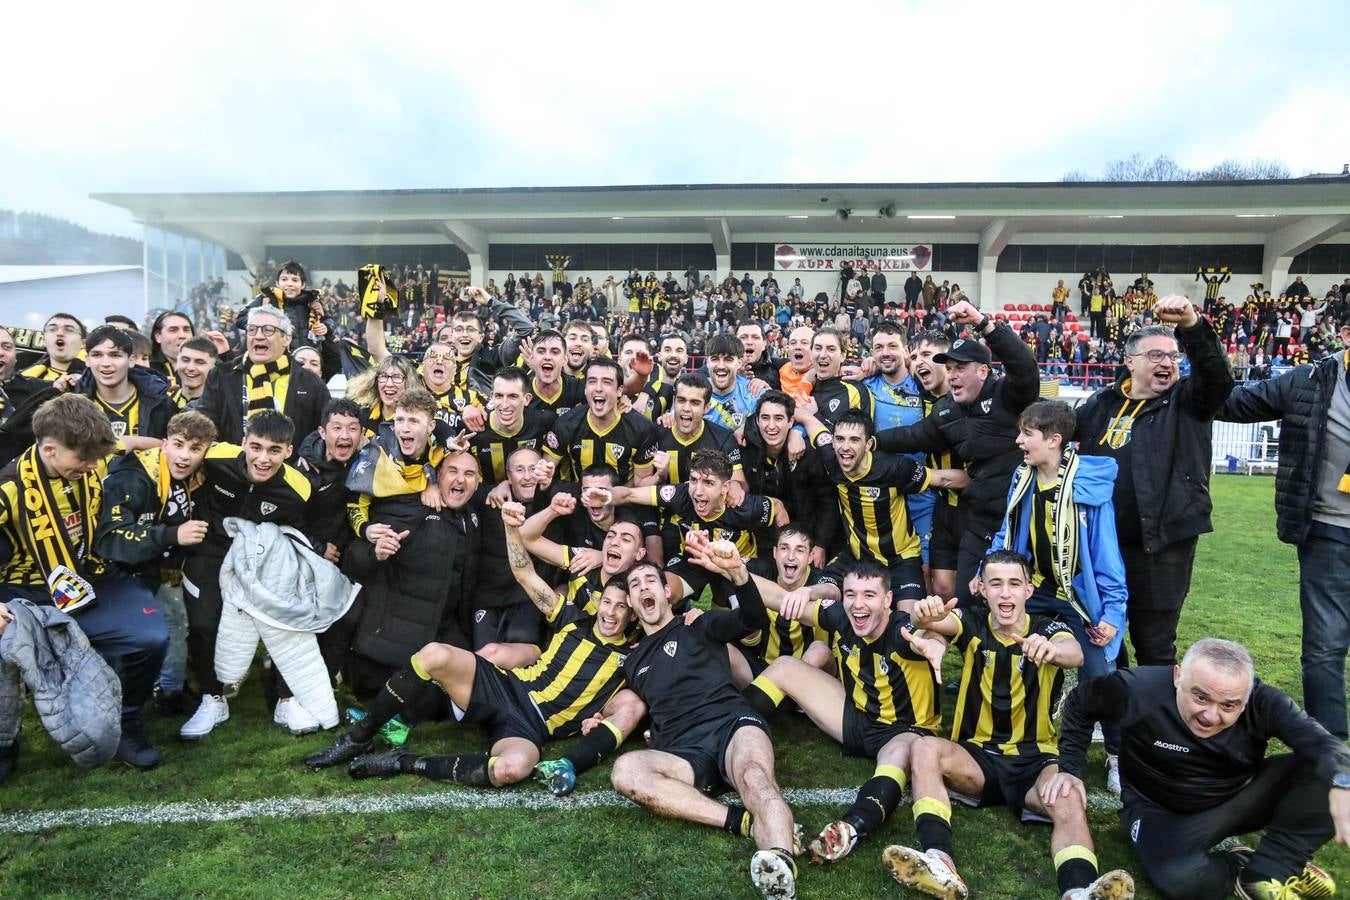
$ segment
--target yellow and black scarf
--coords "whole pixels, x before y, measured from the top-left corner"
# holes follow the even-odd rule
[[[290,365],[289,357],[283,355],[278,359],[267,364],[253,363],[247,365],[244,381],[244,430],[247,431],[247,422],[250,416],[259,411],[270,410],[284,411],[285,390],[277,390],[277,383],[288,376]]]
[[[172,478],[169,465],[160,448],[152,448],[135,453],[136,459],[146,474],[156,486],[160,509],[156,519],[159,524],[177,525],[192,519],[193,505],[191,498],[192,485]],[[202,476],[199,472],[191,477],[198,482]]]
[[[357,295],[359,299],[359,313],[362,318],[388,319],[396,313],[399,305],[399,292],[390,279],[386,279],[382,266],[371,264],[359,268],[357,275]],[[385,281],[385,297],[382,303],[379,298],[379,288],[381,281]]]
[[[1053,516],[1052,551],[1059,588],[1066,600],[1089,625],[1094,624],[1078,599],[1073,587],[1073,576],[1078,570],[1080,559],[1078,520],[1073,498],[1073,484],[1078,466],[1078,456],[1073,448],[1066,448],[1058,472],[1058,481],[1051,501]],[[1016,470],[1005,514],[1004,528],[1010,547],[1020,533],[1023,499],[1036,483],[1037,471],[1035,467],[1024,463]],[[1027,512],[1029,518],[1035,513]],[[1028,518],[1027,527],[1032,527]]]
[[[49,478],[38,457],[38,448],[35,444],[23,452],[16,465],[23,494],[24,514],[14,523],[25,549],[45,579],[57,608],[70,613],[95,601],[94,589],[82,574],[83,564],[92,545],[101,495],[101,481],[92,471],[71,484],[75,507],[82,515],[82,540],[76,547],[66,530],[58,501]],[[93,574],[101,574],[101,564],[91,559]]]

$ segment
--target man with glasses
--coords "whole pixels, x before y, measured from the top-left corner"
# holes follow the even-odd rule
[[[39,362],[23,370],[22,376],[52,381],[72,371],[79,371],[83,369],[85,326],[71,314],[59,312],[50,316],[43,328],[43,338],[46,354]]]
[[[1127,372],[1113,385],[1099,390],[1078,408],[1076,432],[1082,454],[1112,456],[1119,465],[1113,499],[1129,597],[1127,620],[1137,665],[1175,665],[1177,621],[1189,588],[1198,535],[1212,531],[1209,479],[1212,455],[1211,424],[1235,385],[1215,331],[1184,296],[1166,297],[1153,306],[1153,319],[1164,324],[1143,327],[1126,338],[1124,362]],[[1183,349],[1191,364],[1191,375],[1181,378],[1178,365]],[[1129,661],[1122,647],[1120,665]]]
[[[456,353],[457,369],[455,376],[455,387],[470,389],[484,395],[489,394],[492,388],[491,376],[502,366],[515,364],[520,341],[534,333],[534,324],[526,314],[510,303],[494,298],[480,287],[468,287],[464,289],[464,299],[477,305],[477,311],[463,310],[454,314],[449,323],[440,330],[437,339],[450,345]],[[484,346],[484,319],[495,314],[501,326],[500,332],[503,336],[494,347]]]
[[[265,305],[249,310],[246,328],[245,353],[236,364],[226,367],[216,366],[208,375],[198,408],[218,426],[220,442],[242,444],[247,417],[262,410],[273,410],[283,413],[294,422],[296,437],[292,447],[298,447],[305,437],[317,428],[322,410],[330,398],[326,385],[318,376],[299,365],[292,366],[286,351],[292,336],[292,324],[282,311]],[[288,461],[295,461],[293,451]]]

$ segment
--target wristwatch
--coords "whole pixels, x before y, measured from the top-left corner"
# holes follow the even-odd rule
[[[1333,776],[1331,783],[1331,787],[1335,789],[1350,790],[1350,772],[1339,772]]]

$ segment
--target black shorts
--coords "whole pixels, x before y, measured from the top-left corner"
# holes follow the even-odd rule
[[[1048,822],[1046,817],[1024,809],[1024,798],[1035,785],[1041,773],[1046,767],[1058,764],[1058,757],[1052,754],[1038,753],[1025,756],[1009,756],[991,753],[972,743],[961,740],[957,745],[965,750],[982,770],[985,782],[982,796],[974,799],[973,805],[980,807],[1004,805],[1025,822]],[[971,802],[972,798],[961,798],[966,802]]]
[[[920,736],[934,736],[933,732],[913,724],[881,724],[857,709],[852,703],[846,701],[844,709],[842,737],[843,751],[845,755],[873,759],[889,741],[898,735],[910,733]]]
[[[711,796],[717,796],[733,789],[725,764],[726,751],[735,733],[744,727],[760,728],[767,736],[771,733],[767,722],[750,708],[746,707],[677,737],[670,745],[654,748],[678,757],[689,763],[693,771],[693,787]]]
[[[510,606],[479,609],[473,613],[472,636],[473,649],[477,650],[490,643],[518,643],[539,645],[542,641],[544,618],[538,609],[530,602]]]
[[[726,645],[739,654],[747,664],[753,677],[757,677],[765,671],[769,665],[762,656],[762,651],[759,646],[749,647],[736,643],[730,643]],[[764,638],[761,637],[761,644]]]
[[[882,564],[890,572],[890,586],[893,601],[922,599],[927,595],[921,557],[895,558],[889,565]],[[847,551],[841,553],[829,562],[825,572],[834,577],[836,583],[843,585],[844,571],[859,560]]]
[[[461,710],[451,702],[451,707],[456,719],[478,723],[488,728],[492,745],[505,738],[519,738],[527,740],[541,748],[550,739],[545,722],[525,687],[516,677],[480,657],[475,656],[476,668],[470,704],[467,710]]]
[[[959,506],[952,506],[941,497],[934,507],[928,548],[929,552],[929,568],[953,571],[957,569],[958,550],[960,545],[961,519]]]

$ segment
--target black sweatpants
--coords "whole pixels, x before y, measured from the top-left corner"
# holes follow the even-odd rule
[[[1181,900],[1205,900],[1230,897],[1238,874],[1238,859],[1229,853],[1209,851],[1224,838],[1264,830],[1264,834],[1242,877],[1249,882],[1274,878],[1281,882],[1299,873],[1317,849],[1335,834],[1328,807],[1328,786],[1310,763],[1289,753],[1265,758],[1256,777],[1231,799],[1210,809],[1187,815],[1171,813],[1146,802],[1131,801],[1119,813],[1145,875],[1165,897]]]
[[[1164,547],[1155,553],[1147,553],[1141,546],[1122,544],[1121,549],[1129,595],[1127,614],[1130,642],[1134,648],[1136,666],[1169,665],[1176,664],[1176,631],[1183,603],[1189,591],[1198,538],[1191,538]],[[1128,654],[1123,646],[1117,661],[1119,669],[1130,666]]]
[[[983,598],[973,597],[969,589],[969,583],[978,570],[992,543],[994,533],[966,527],[962,529],[957,558],[956,581],[955,587],[959,608],[964,609],[985,604]]]
[[[202,694],[221,695],[225,690],[215,674],[214,659],[217,637],[223,607],[218,577],[225,558],[212,555],[191,555],[185,559],[183,569],[184,600],[188,617],[188,666],[197,683],[197,688]]]

